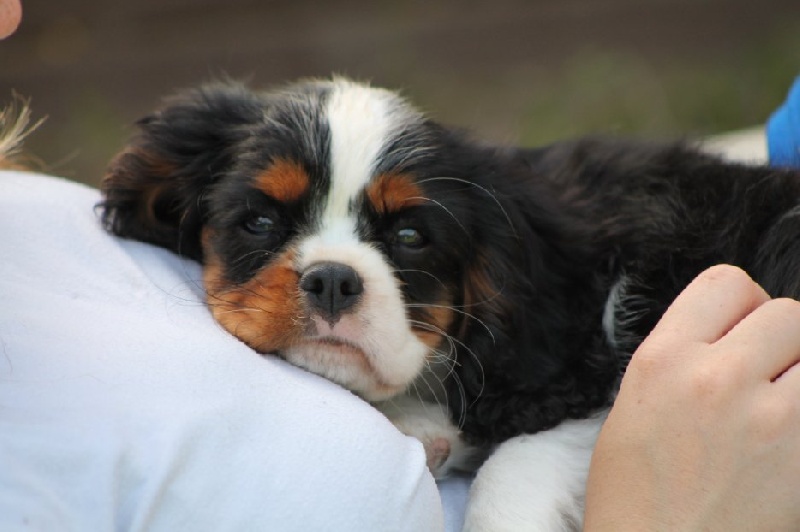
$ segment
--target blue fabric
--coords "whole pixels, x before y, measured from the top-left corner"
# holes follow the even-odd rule
[[[795,80],[793,85],[784,104],[773,113],[767,124],[767,139],[770,164],[775,166],[794,167],[800,167],[800,75]]]

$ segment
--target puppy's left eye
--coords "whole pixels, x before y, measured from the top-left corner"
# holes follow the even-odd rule
[[[396,244],[411,248],[420,248],[426,245],[427,241],[423,234],[416,229],[407,227],[398,230],[395,234],[394,240]]]
[[[277,228],[277,224],[272,218],[265,216],[253,216],[245,221],[244,226],[245,230],[252,234],[262,236],[274,232]]]

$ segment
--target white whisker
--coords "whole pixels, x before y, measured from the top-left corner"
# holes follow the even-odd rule
[[[446,354],[436,349],[431,351],[439,357],[443,356],[448,358],[443,362],[451,364],[444,378],[452,378],[458,389],[462,410],[459,414],[459,420],[457,426],[462,429],[466,416],[466,409],[473,405],[478,398],[482,395],[485,385],[485,373],[481,361],[475,352],[463,342],[457,338],[447,333],[434,325],[409,318],[409,322],[415,326],[425,330],[429,330],[441,335],[447,341],[450,346],[450,353]],[[481,376],[481,388],[473,402],[468,405],[466,403],[466,392],[462,383],[458,375],[455,371],[456,366],[460,365],[454,356],[456,352],[456,344],[460,345],[473,359],[479,368]],[[436,375],[442,385],[442,389],[446,391],[446,387],[434,370],[430,372]],[[445,397],[447,403],[443,403],[449,408],[449,398]],[[427,362],[429,369],[431,364]]]
[[[494,335],[488,326],[481,320],[475,316],[463,310],[452,306],[420,303],[408,303],[404,306],[408,308],[441,308],[451,310],[474,320],[482,325],[492,339],[493,343],[497,343]]]
[[[408,199],[418,199],[431,202],[435,204],[441,208],[450,215],[453,219],[468,236],[470,233],[457,217],[446,207],[440,202],[436,200],[421,196],[417,197],[413,197]]]
[[[431,273],[424,270],[416,269],[394,269],[392,273],[419,273],[427,275],[432,278],[437,282],[444,288],[446,288],[446,286],[438,277]]]
[[[505,217],[515,237],[518,238],[518,234],[514,225],[508,213],[494,193],[482,186],[464,179],[444,176],[437,177],[426,178],[417,182],[420,184],[430,181],[453,181],[458,182],[472,186],[482,191],[492,199],[501,211]]]

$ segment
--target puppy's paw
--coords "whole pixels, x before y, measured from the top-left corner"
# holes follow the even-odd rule
[[[450,423],[448,418],[426,410],[422,415],[418,412],[406,413],[390,418],[393,423],[402,433],[415,438],[421,442],[425,451],[427,464],[435,479],[444,478],[453,471],[459,463],[461,454],[466,453],[466,446],[461,440],[458,429]],[[438,409],[438,405],[433,405],[432,408]]]
[[[451,442],[445,437],[438,437],[429,442],[422,442],[425,450],[427,460],[427,464],[432,473],[440,470],[449,457],[451,449]]]
[[[451,422],[445,409],[437,403],[423,402],[415,398],[401,397],[377,406],[402,433],[415,438],[421,442],[425,451],[427,464],[434,477],[438,479],[443,478],[455,470],[464,471],[474,470],[473,462],[476,451],[462,440],[459,429]]]

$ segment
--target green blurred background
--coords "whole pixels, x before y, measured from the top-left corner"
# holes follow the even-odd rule
[[[121,147],[133,121],[157,105],[160,98],[178,88],[225,76],[247,80],[255,87],[269,86],[299,77],[344,74],[401,90],[435,118],[478,131],[479,135],[501,142],[535,144],[593,131],[656,136],[700,136],[761,124],[783,99],[793,78],[800,73],[800,0],[467,0],[331,1],[276,0],[23,0],[24,18],[18,34],[0,43],[0,99],[10,102],[12,91],[29,98],[36,117],[47,117],[46,123],[30,137],[27,148],[51,172],[96,185],[109,158]]]

